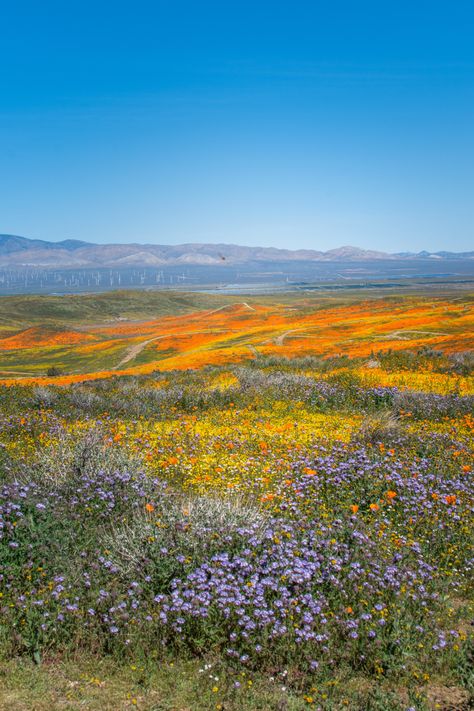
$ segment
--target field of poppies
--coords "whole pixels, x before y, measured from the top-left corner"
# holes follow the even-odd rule
[[[273,338],[261,352],[246,348],[247,357],[217,360],[215,343],[208,363],[197,348],[196,368],[190,369],[190,353],[182,363],[77,381],[58,378],[8,379],[0,388],[0,561],[0,708],[11,709],[226,709],[302,709],[378,711],[467,710],[474,707],[474,604],[473,355],[463,331],[469,315],[467,298],[432,305],[458,324],[437,346],[388,340],[374,349],[362,334],[394,332],[385,301],[376,313],[364,304],[351,306],[357,345],[351,352],[304,353]],[[436,330],[433,322],[420,317],[417,331]],[[240,336],[233,314],[234,339]],[[325,312],[327,328],[336,326]]]
[[[0,383],[21,377],[23,382],[48,383],[48,373],[54,372],[60,384],[65,385],[93,378],[148,373],[245,362],[263,356],[299,358],[310,355],[323,357],[347,355],[352,358],[368,358],[377,351],[419,350],[425,347],[445,353],[462,352],[474,348],[474,317],[471,294],[463,290],[450,293],[384,296],[362,291],[349,295],[291,293],[256,297],[161,292],[139,293],[127,292],[85,296],[42,297],[3,297],[2,302],[3,312],[0,316]],[[403,374],[403,385],[409,385],[410,369]],[[445,389],[453,388],[451,380],[446,382]],[[426,375],[426,370],[419,369],[418,376]],[[392,384],[397,385],[396,376],[392,373]]]

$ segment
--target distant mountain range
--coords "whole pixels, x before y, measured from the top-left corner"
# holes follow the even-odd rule
[[[27,238],[19,236],[0,234],[0,268],[39,267],[43,269],[157,267],[176,265],[241,265],[258,262],[294,262],[298,261],[331,262],[360,262],[376,260],[389,260],[438,259],[442,260],[461,259],[474,259],[474,251],[458,253],[444,251],[432,253],[424,251],[417,253],[408,252],[393,254],[347,246],[327,251],[309,250],[293,250],[220,244],[193,243],[177,245],[123,244],[97,244],[71,239],[55,242]]]

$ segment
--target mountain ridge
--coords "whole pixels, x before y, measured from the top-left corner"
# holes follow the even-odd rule
[[[56,242],[0,233],[0,267],[23,267],[60,268],[157,267],[175,265],[240,265],[253,262],[331,261],[335,262],[385,260],[440,259],[474,259],[474,251],[457,253],[448,251],[411,253],[407,252],[391,253],[375,250],[367,250],[348,245],[325,251],[309,249],[290,250],[271,247],[251,247],[233,244],[185,243],[178,245],[163,245],[131,243],[100,244],[72,239],[67,239]]]

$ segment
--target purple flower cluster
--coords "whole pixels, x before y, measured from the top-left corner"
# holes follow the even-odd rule
[[[229,630],[229,642],[241,649],[255,650],[258,643],[265,639],[267,647],[273,640],[305,646],[314,653],[326,653],[343,638],[347,641],[362,638],[367,642],[383,635],[382,627],[405,607],[406,621],[425,616],[425,607],[437,598],[428,585],[434,570],[413,550],[409,554],[381,555],[381,550],[353,521],[351,526],[339,520],[330,528],[323,526],[316,531],[273,520],[262,538],[251,531],[240,531],[246,545],[235,553],[226,551],[214,556],[194,570],[182,580],[173,580],[171,594],[155,596],[162,621],[170,624],[177,634],[186,634],[187,628],[199,619],[205,625],[212,619],[214,626],[218,617],[223,628]]]
[[[458,593],[472,578],[473,564],[467,539],[474,510],[474,486],[468,468],[459,466],[457,444],[425,433],[419,439],[414,435],[388,450],[383,443],[310,444],[289,450],[285,462],[287,479],[277,482],[271,496],[266,498],[267,514],[251,524],[235,519],[235,523],[193,518],[192,506],[184,515],[182,498],[161,481],[138,472],[80,469],[57,481],[36,476],[8,481],[0,486],[0,611],[12,632],[11,645],[17,650],[40,644],[57,648],[75,643],[103,647],[167,644],[180,644],[203,649],[215,644],[239,664],[252,664],[265,655],[290,655],[305,665],[329,663],[341,655],[360,665],[376,658],[386,649],[394,659],[421,644],[440,652],[458,642],[457,632],[441,624],[445,593]]]

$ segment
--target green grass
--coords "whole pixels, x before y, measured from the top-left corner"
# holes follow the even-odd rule
[[[129,344],[122,340],[118,342],[112,341],[108,347],[93,352],[85,353],[78,352],[78,346],[53,346],[5,351],[1,352],[0,369],[5,372],[26,371],[41,375],[50,367],[55,366],[60,368],[69,374],[86,371],[92,364],[97,371],[110,369],[116,366],[129,348]]]
[[[37,324],[88,324],[121,318],[140,319],[175,315],[216,308],[225,304],[240,302],[243,297],[200,293],[160,292],[136,291],[131,290],[110,292],[99,294],[87,294],[52,296],[28,295],[0,297],[0,327],[12,329],[15,327],[22,328]]]
[[[161,660],[149,659],[125,665],[119,665],[111,659],[83,657],[48,661],[39,666],[28,660],[16,659],[0,663],[0,711],[78,711],[83,708],[92,711],[120,711],[134,708],[143,711],[210,711],[215,708],[224,711],[301,711],[305,709],[320,709],[324,711],[404,711],[411,706],[418,711],[439,709],[443,711],[468,711],[469,707],[460,689],[434,684],[422,685],[409,693],[403,686],[391,687],[383,678],[377,681],[362,677],[335,677],[306,693],[296,693],[286,688],[285,679],[267,677],[251,674],[245,676],[229,675],[211,659],[191,660]]]
[[[214,664],[210,670],[202,671],[207,662],[186,661],[164,662],[118,666],[109,660],[90,659],[51,663],[38,667],[29,662],[15,660],[0,666],[0,709],[7,711],[52,711],[58,709],[88,709],[92,711],[116,711],[133,708],[150,711],[208,711],[212,709],[280,709],[290,711],[308,708],[308,704],[302,699],[284,692],[276,685],[261,679],[243,679],[241,690],[233,689],[233,680],[208,678],[211,674],[216,677]]]

